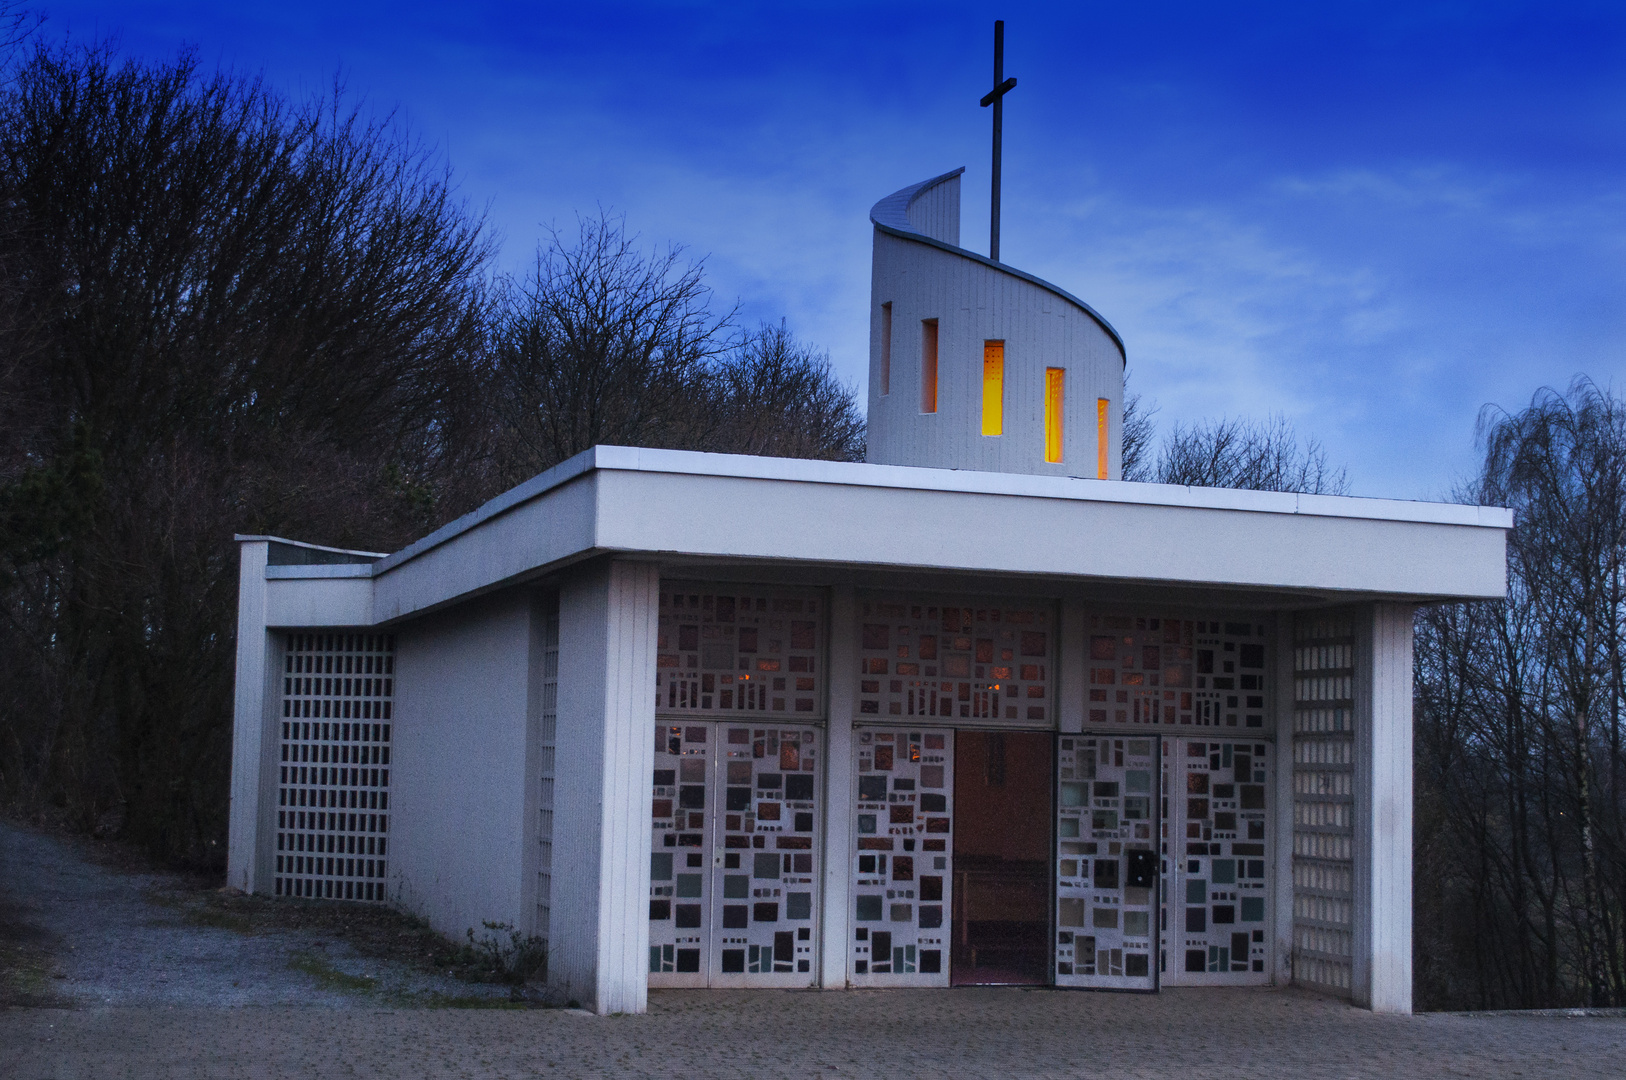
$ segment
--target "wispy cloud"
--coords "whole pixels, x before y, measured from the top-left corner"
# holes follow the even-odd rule
[[[1626,154],[1617,113],[1626,88],[1626,13],[1564,2],[1422,9],[1398,2],[1229,9],[1172,1],[1105,9],[1016,4],[1008,14],[1008,69],[1021,80],[1007,113],[1005,257],[1089,300],[1125,335],[1136,389],[1160,402],[1162,422],[1280,412],[1323,441],[1363,493],[1435,497],[1473,466],[1473,419],[1486,401],[1517,407],[1541,384],[1564,385],[1578,372],[1626,385]],[[857,382],[866,368],[870,204],[902,184],[966,163],[965,239],[980,250],[986,227],[988,113],[974,104],[988,80],[988,14],[973,5],[898,7],[790,5],[727,8],[641,3],[565,7],[476,2],[449,18],[443,5],[337,6],[302,1],[228,7],[191,0],[58,0],[52,27],[85,36],[118,29],[130,55],[170,55],[185,40],[203,56],[302,93],[325,89],[333,72],[443,146],[467,193],[506,237],[503,265],[524,266],[544,225],[607,206],[651,243],[679,242],[706,259],[711,285],[748,320],[787,318],[797,333],[828,348],[841,373]]]

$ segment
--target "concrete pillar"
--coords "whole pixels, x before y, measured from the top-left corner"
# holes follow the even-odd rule
[[[271,826],[277,789],[276,754],[267,749],[278,745],[276,708],[278,673],[268,669],[280,654],[266,630],[268,541],[240,542],[240,574],[235,681],[233,747],[229,818],[227,884],[245,892],[270,891]]]
[[[857,705],[859,666],[857,637],[858,621],[854,591],[849,585],[832,588],[828,607],[829,643],[826,678],[830,696],[825,755],[824,875],[822,880],[819,983],[825,989],[845,989],[848,979],[848,959],[851,955],[849,918],[851,857],[851,816],[854,800],[852,724]]]
[[[1086,626],[1086,613],[1083,603],[1074,597],[1061,601],[1056,666],[1058,693],[1056,725],[1061,734],[1078,733],[1083,730],[1087,703],[1088,632]]]
[[[548,982],[553,994],[599,1013],[642,1013],[647,1007],[648,905],[659,570],[652,564],[610,561],[585,567],[561,586],[555,798],[554,876],[552,882],[552,938]]]
[[[1294,940],[1294,803],[1295,749],[1294,620],[1290,612],[1278,613],[1274,621],[1273,675],[1274,715],[1267,720],[1274,730],[1274,776],[1273,799],[1275,818],[1272,824],[1275,888],[1271,899],[1273,956],[1272,983],[1287,986],[1292,980],[1292,963]]]
[[[1409,1014],[1412,1009],[1412,784],[1413,606],[1378,602],[1361,609],[1355,624],[1355,823],[1352,994],[1355,1003],[1379,1012]]]

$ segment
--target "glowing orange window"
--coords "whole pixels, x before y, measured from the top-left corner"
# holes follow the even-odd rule
[[[1003,418],[1004,348],[1002,341],[986,341],[984,348],[983,388],[981,433],[985,436],[998,436],[1002,434]]]
[[[1109,400],[1101,397],[1097,403],[1097,419],[1098,479],[1109,479]]]
[[[1063,461],[1063,433],[1064,409],[1065,370],[1060,368],[1047,368],[1045,375],[1045,399],[1044,412],[1045,434],[1045,461],[1049,463],[1059,463]]]

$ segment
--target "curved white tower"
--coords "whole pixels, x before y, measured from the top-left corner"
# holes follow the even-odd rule
[[[1124,349],[1117,332],[1091,307],[1054,285],[958,246],[962,168],[901,190],[877,203],[870,213],[874,228],[867,460],[876,463],[987,471],[1119,479]]]

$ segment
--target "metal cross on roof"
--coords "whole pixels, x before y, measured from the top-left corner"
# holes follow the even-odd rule
[[[1004,78],[1003,69],[1004,20],[997,20],[994,25],[994,88],[982,97],[980,103],[982,107],[993,106],[993,121],[990,258],[998,263],[1000,256],[1000,215],[1002,147],[1002,105],[1004,96],[1018,84],[1016,78]]]

